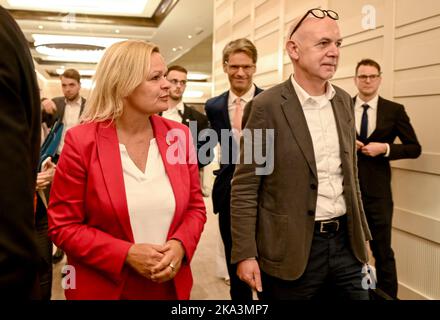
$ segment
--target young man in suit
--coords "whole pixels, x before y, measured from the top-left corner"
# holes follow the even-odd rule
[[[231,204],[231,216],[233,247],[232,262],[238,264],[238,274],[240,278],[258,291],[260,299],[269,300],[313,299],[320,296],[320,290],[330,285],[336,289],[331,295],[347,299],[369,299],[368,290],[362,286],[364,276],[362,272],[368,259],[366,241],[371,238],[362,208],[358,181],[354,121],[351,97],[343,90],[329,83],[336,71],[342,39],[337,22],[338,14],[332,10],[310,9],[300,18],[295,19],[288,33],[286,49],[294,68],[294,74],[286,81],[263,92],[247,105],[243,121],[246,130],[273,132],[273,139],[268,141],[263,137],[262,142],[242,140],[242,144],[247,143],[253,148],[272,144],[273,154],[267,158],[273,162],[273,171],[260,176],[257,169],[269,165],[255,162],[238,164],[232,181]]]
[[[67,130],[79,124],[81,115],[84,109],[86,99],[80,96],[81,83],[80,79],[81,79],[80,73],[75,69],[66,69],[60,78],[63,96],[53,98],[42,101],[42,106],[44,110],[51,110],[43,115],[43,120],[50,128],[56,120],[60,120],[64,124],[61,140],[56,155],[53,160],[56,164],[60,155],[64,144],[64,138]],[[63,259],[64,253],[58,248],[56,252],[53,256],[53,263],[58,263]]]
[[[378,92],[381,82],[381,67],[375,60],[365,59],[357,63],[354,81],[359,91],[358,95],[354,99],[355,105],[354,109],[356,121],[358,156],[358,172],[364,209],[373,238],[370,245],[374,257],[377,272],[378,288],[393,298],[397,298],[398,283],[394,253],[391,247],[391,241],[393,206],[391,187],[391,175],[390,160],[409,158],[417,158],[422,151],[413,128],[403,106],[378,96]],[[395,145],[394,141],[397,136],[401,142]]]
[[[240,135],[242,122],[243,109],[246,104],[263,90],[253,84],[253,76],[256,70],[257,56],[257,50],[252,42],[243,38],[232,41],[226,45],[223,51],[223,70],[227,74],[230,86],[229,90],[216,97],[211,98],[206,102],[205,110],[212,128],[217,134],[221,149],[221,158],[220,169],[214,172],[216,176],[213,187],[212,196],[214,213],[219,213],[219,223],[221,236],[224,244],[226,262],[230,279],[230,292],[232,300],[252,300],[252,290],[236,276],[236,265],[230,262],[232,246],[230,216],[230,204],[231,182],[235,167],[236,159],[235,155],[238,149],[236,137]],[[233,132],[228,139],[221,139],[222,130]]]
[[[186,88],[188,71],[184,67],[176,65],[168,67],[167,79],[170,83],[169,96],[168,104],[169,108],[161,114],[163,117],[183,124],[189,127],[190,121],[195,121],[197,124],[197,131],[192,133],[196,142],[197,150],[205,143],[199,139],[199,135],[202,130],[209,128],[209,124],[207,116],[186,104],[182,100]],[[204,162],[202,163],[198,160],[200,183],[201,183],[202,191],[204,196],[209,196],[208,192],[205,188],[203,182],[203,167],[207,164]]]
[[[0,173],[2,177],[0,183],[0,300],[20,300],[39,299],[37,275],[39,264],[39,259],[34,221],[34,198],[41,133],[40,120],[40,102],[38,85],[33,62],[26,39],[19,27],[8,12],[0,5],[0,45],[1,49],[0,62],[0,135]]]

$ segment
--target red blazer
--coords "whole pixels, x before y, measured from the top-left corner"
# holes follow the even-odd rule
[[[124,264],[129,248],[134,242],[129,219],[118,140],[115,125],[108,122],[82,124],[68,131],[65,138],[65,144],[58,163],[52,187],[48,211],[49,225],[49,234],[55,244],[66,252],[69,265],[75,267],[75,289],[65,289],[66,299],[119,299],[125,283],[142,282],[141,276]],[[167,238],[179,239],[184,246],[186,255],[180,270],[173,280],[178,299],[189,299],[192,283],[191,271],[189,266],[206,221],[206,212],[199,182],[197,160],[189,161],[195,155],[188,127],[155,115],[150,117],[159,150],[174,193],[176,205],[175,213]],[[183,163],[171,164],[166,159],[167,150],[174,151],[177,145],[180,151],[185,151]],[[187,139],[175,140],[166,138],[168,132],[175,128],[182,129]]]

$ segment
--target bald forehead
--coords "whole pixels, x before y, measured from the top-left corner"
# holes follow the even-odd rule
[[[337,40],[341,38],[340,34],[340,30],[337,21],[326,16],[322,19],[317,18],[312,16],[308,16],[303,22],[296,32],[299,37],[308,37],[313,36],[317,38],[326,37]]]

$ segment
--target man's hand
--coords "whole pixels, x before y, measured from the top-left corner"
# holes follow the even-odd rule
[[[256,259],[245,259],[247,260],[240,261],[237,266],[237,274],[240,279],[246,283],[253,289],[257,290],[258,292],[262,292],[262,287],[260,269],[258,263]]]
[[[386,143],[382,143],[372,142],[362,147],[361,150],[362,153],[368,156],[375,157],[381,154],[385,154],[387,151],[387,147]]]
[[[51,158],[48,158],[43,164],[41,171],[41,172],[38,173],[37,177],[36,186],[36,190],[42,190],[46,188],[52,181],[55,173],[56,167],[56,166],[51,160]]]
[[[45,99],[41,104],[44,111],[48,114],[55,114],[55,113],[57,110],[56,104],[50,99]]]
[[[357,140],[356,141],[356,150],[358,150],[362,148],[363,146],[364,148],[364,145],[361,141]]]

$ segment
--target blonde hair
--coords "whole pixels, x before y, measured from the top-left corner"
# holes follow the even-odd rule
[[[106,50],[97,67],[93,80],[92,90],[87,101],[85,109],[81,118],[82,122],[86,122],[111,120],[113,121],[117,119],[122,115],[123,109],[123,98],[129,96],[139,84],[146,79],[149,73],[150,69],[151,56],[153,52],[159,53],[159,49],[154,43],[138,40],[126,40],[112,45]]]

